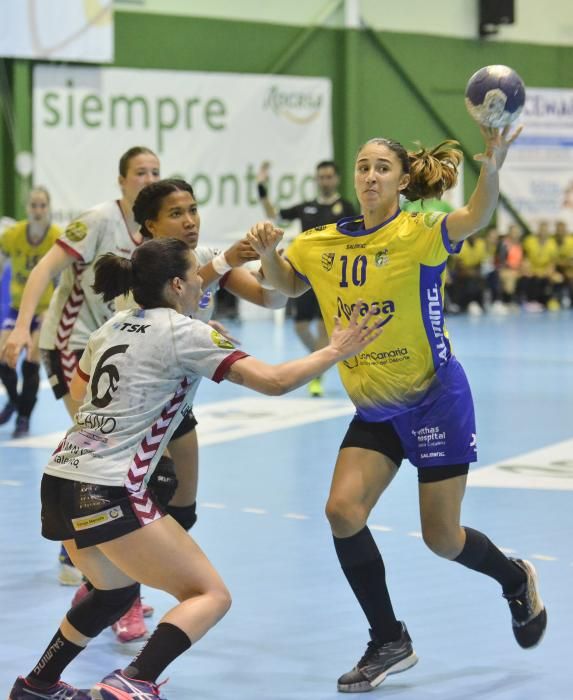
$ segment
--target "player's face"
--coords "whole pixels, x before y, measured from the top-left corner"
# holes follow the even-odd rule
[[[187,271],[184,283],[183,293],[181,299],[181,305],[184,314],[189,315],[196,311],[203,293],[201,288],[202,280],[198,273],[198,263],[196,255],[191,251],[189,251],[190,261],[190,266]]]
[[[355,167],[355,190],[363,212],[371,212],[379,210],[385,213],[393,213],[389,210],[397,207],[399,194],[408,184],[409,176],[403,172],[401,163],[397,155],[385,145],[373,143],[365,146],[358,154]]]
[[[42,191],[33,192],[30,195],[27,208],[28,216],[30,221],[39,222],[48,220],[49,216],[49,204],[46,196]]]
[[[186,243],[191,249],[195,249],[198,243],[200,224],[200,217],[195,199],[189,192],[179,190],[169,194],[163,199],[156,219],[146,221],[146,227],[155,238],[176,238]]]
[[[134,157],[129,160],[127,172],[125,176],[120,175],[118,181],[124,198],[132,205],[141,190],[146,186],[159,180],[160,178],[160,168],[159,161],[155,155],[147,153],[143,153]]]
[[[334,168],[330,166],[327,166],[317,169],[316,174],[317,187],[320,195],[326,197],[333,195],[337,191],[339,183],[339,178]]]

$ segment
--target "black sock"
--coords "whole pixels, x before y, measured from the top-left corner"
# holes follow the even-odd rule
[[[39,364],[25,360],[22,364],[23,383],[18,405],[18,411],[19,415],[29,418],[36,403],[40,381],[39,374]]]
[[[402,628],[395,616],[386,583],[384,564],[379,550],[368,527],[364,527],[360,532],[353,536],[346,538],[333,538],[337,555],[343,571],[358,601],[364,612],[377,641],[381,643],[396,641],[400,637]]]
[[[18,376],[16,371],[4,363],[0,363],[0,379],[4,385],[10,402],[16,406],[18,406],[19,398],[17,389],[18,381]]]
[[[466,540],[463,550],[454,561],[493,578],[501,584],[505,594],[514,592],[525,582],[526,577],[522,569],[501,552],[483,533],[468,527],[464,527],[466,534]]]
[[[154,682],[170,663],[178,657],[191,646],[191,640],[180,628],[170,623],[159,623],[155,631],[140,652],[123,671],[124,675],[132,679]]]
[[[32,685],[42,688],[48,687],[55,684],[59,679],[63,671],[69,664],[85,647],[78,646],[65,638],[59,629],[50,642],[35,668],[29,673],[26,679]]]

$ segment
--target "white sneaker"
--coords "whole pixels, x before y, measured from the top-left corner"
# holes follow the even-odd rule
[[[504,303],[497,299],[491,306],[491,313],[495,315],[502,316],[509,315],[510,311]]]
[[[468,304],[467,310],[468,314],[472,316],[479,316],[483,315],[483,310],[479,303],[474,301],[473,301]]]

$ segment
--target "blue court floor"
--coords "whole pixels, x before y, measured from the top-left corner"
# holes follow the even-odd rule
[[[549,619],[546,637],[537,649],[523,652],[513,640],[509,612],[496,582],[431,554],[420,539],[415,469],[406,462],[369,521],[385,560],[396,613],[407,622],[420,663],[406,673],[389,677],[370,697],[400,700],[566,700],[573,697],[570,669],[573,641],[573,312],[553,314],[448,319],[454,347],[470,378],[477,406],[480,459],[472,473],[464,504],[463,523],[482,530],[505,551],[530,559],[538,570]],[[288,397],[269,399],[232,385],[203,382],[197,398],[201,452],[199,520],[193,534],[226,580],[235,600],[230,613],[216,628],[168,669],[163,695],[171,700],[335,700],[337,677],[352,667],[364,651],[368,627],[338,567],[323,509],[337,448],[352,413],[334,370],[327,375],[325,398],[310,399],[303,388]],[[12,425],[0,427],[0,696],[6,696],[16,675],[30,671],[65,612],[73,591],[57,584],[57,546],[40,538],[38,487],[44,463],[68,422],[65,411],[44,387],[33,420],[31,437],[18,443],[10,440]],[[247,351],[269,361],[280,361],[303,353],[288,320],[283,326],[264,320],[228,324]],[[120,647],[107,630],[70,666],[64,680],[85,688],[113,669],[127,664],[135,648]],[[172,604],[165,594],[145,589],[145,600],[156,607],[155,621]]]

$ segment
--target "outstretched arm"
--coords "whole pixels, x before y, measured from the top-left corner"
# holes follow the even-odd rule
[[[360,317],[362,302],[358,301],[353,310],[347,326],[343,327],[340,318],[335,317],[335,326],[329,345],[303,358],[276,365],[269,365],[253,357],[247,357],[236,361],[229,369],[225,378],[231,382],[244,385],[260,393],[271,395],[283,395],[305,384],[314,377],[321,374],[335,364],[358,354],[381,334],[383,329],[377,325],[371,311]]]
[[[481,170],[476,187],[467,204],[448,215],[447,224],[449,237],[452,242],[460,241],[485,227],[489,223],[498,203],[499,193],[499,173],[507,154],[509,148],[521,133],[522,127],[518,128],[514,133],[510,135],[510,125],[502,129],[479,126],[485,141],[485,152],[475,156],[475,160],[482,163]]]
[[[198,272],[203,281],[203,286],[205,289],[227,272],[235,268],[238,268],[245,263],[252,260],[257,260],[259,256],[253,249],[247,239],[243,238],[232,245],[225,252],[218,255],[214,260],[209,262],[200,268]]]
[[[268,195],[268,186],[270,166],[270,162],[266,161],[262,163],[258,173],[257,174],[257,186],[259,198],[267,217],[274,220],[278,218],[279,212],[270,201]]]

